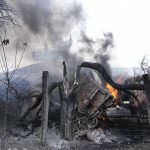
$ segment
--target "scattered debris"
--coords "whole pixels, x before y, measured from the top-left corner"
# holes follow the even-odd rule
[[[91,131],[88,131],[87,136],[88,139],[95,143],[99,144],[106,143],[104,142],[109,143],[114,143],[112,142],[117,141],[117,137],[116,137],[109,132],[109,131],[104,132],[104,130],[100,128],[99,129]]]

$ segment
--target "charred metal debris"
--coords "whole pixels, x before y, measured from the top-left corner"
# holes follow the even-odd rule
[[[141,119],[144,119],[147,123],[149,119],[145,119],[145,118],[149,118],[150,114],[149,107],[150,109],[149,101],[150,103],[150,84],[148,75],[146,74],[143,75],[143,84],[121,84],[115,83],[112,79],[108,74],[105,69],[101,64],[96,63],[84,62],[78,66],[75,75],[74,83],[71,86],[67,77],[67,68],[65,62],[63,62],[63,80],[59,82],[54,82],[49,86],[48,91],[50,107],[49,108],[49,114],[48,125],[50,125],[53,119],[56,121],[59,127],[62,139],[71,140],[78,137],[86,134],[88,130],[92,130],[98,128],[106,129],[110,122],[114,122],[117,120],[122,120],[128,118],[127,122],[128,121],[134,122],[137,124],[141,123]],[[40,95],[36,96],[36,100],[34,104],[30,107],[28,109],[21,117],[18,125],[22,126],[25,128],[30,125],[32,125],[31,133],[33,133],[36,126],[41,124],[42,117],[41,112],[43,92]],[[60,99],[60,103],[56,113],[56,110],[54,115],[51,114],[51,106],[54,105],[51,101],[50,94],[57,88],[58,88]],[[81,76],[81,69],[88,68],[94,70],[99,76],[101,82],[97,82],[94,76]],[[145,92],[147,100],[147,105],[145,105],[145,101],[139,99],[137,95],[138,90],[139,91]],[[27,119],[30,113],[36,109],[36,114],[34,118],[29,121]]]

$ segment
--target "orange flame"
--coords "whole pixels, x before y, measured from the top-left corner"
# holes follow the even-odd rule
[[[108,83],[106,83],[106,87],[108,90],[112,95],[115,99],[118,99],[118,90],[114,88]]]

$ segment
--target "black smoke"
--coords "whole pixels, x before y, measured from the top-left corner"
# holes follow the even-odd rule
[[[71,0],[69,4],[69,0],[62,1],[58,0],[31,0],[33,1],[25,0],[27,1],[22,0],[18,0],[17,4],[19,9],[22,13],[22,17],[25,25],[28,27],[29,31],[35,35],[37,34],[42,36],[46,34],[47,37],[49,37],[51,43],[55,45],[59,41],[61,41],[64,37],[68,36],[73,28],[81,21],[84,20],[84,12],[80,3],[75,0]],[[109,63],[110,57],[109,49],[113,47],[113,36],[112,32],[104,33],[104,38],[102,39],[96,40],[96,41],[90,38],[83,32],[81,32],[82,37],[80,41],[84,46],[84,48],[80,49],[80,52],[85,52],[97,62],[103,64],[109,74],[111,75],[111,68]],[[71,53],[70,53],[69,49],[62,49],[62,54],[61,52],[62,57],[70,67],[68,68],[71,68],[72,73],[75,67],[76,69],[76,65],[83,61],[83,59],[78,57],[79,56]],[[98,50],[97,51],[93,50],[95,49],[95,44],[99,45],[98,46]]]
[[[82,45],[84,45],[82,49],[80,49],[80,52],[83,53],[85,52],[89,54],[90,57],[94,57],[93,58],[97,63],[101,63],[105,68],[109,74],[110,76],[111,74],[111,67],[109,63],[109,61],[111,58],[110,53],[110,49],[114,47],[114,38],[112,33],[110,32],[105,33],[104,32],[103,37],[104,38],[100,39],[94,41],[91,37],[90,39],[85,33],[85,32],[82,31],[81,33],[82,37],[80,41],[84,44]],[[95,52],[95,43],[97,45],[97,49]]]
[[[41,35],[45,33],[47,34],[47,35],[50,39],[52,43],[62,39],[62,37],[70,33],[74,26],[78,24],[80,20],[84,19],[83,18],[83,11],[82,7],[79,3],[74,0],[70,3],[68,2],[70,1],[66,1],[46,0],[36,0],[28,1],[18,0],[17,4],[18,4],[19,9],[22,13],[23,20],[32,33]]]

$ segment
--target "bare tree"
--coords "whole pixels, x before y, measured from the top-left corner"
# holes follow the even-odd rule
[[[139,82],[143,80],[142,75],[143,74],[147,74],[145,73],[150,74],[150,66],[149,61],[146,56],[143,56],[143,57],[140,63],[139,62],[139,67],[135,67],[133,68],[134,76],[134,80],[135,82]]]
[[[17,25],[17,22],[15,18],[16,14],[17,14],[16,11],[12,5],[11,7],[11,3],[10,5],[6,0],[0,0],[0,28],[3,28],[8,25]]]
[[[5,78],[1,79],[1,82],[5,88],[4,90],[5,100],[4,116],[3,119],[3,136],[2,147],[3,145],[2,149],[5,149],[6,132],[7,128],[7,120],[8,106],[8,102],[10,97],[10,93],[15,91],[15,93],[18,94],[18,92],[16,92],[17,91],[13,84],[12,80],[14,76],[20,65],[24,55],[25,49],[26,51],[27,43],[23,43],[23,48],[21,56],[19,60],[17,62],[18,48],[18,43],[16,44],[15,57],[15,65],[11,65],[14,67],[10,69],[12,70],[10,70],[8,63],[7,55],[6,52],[5,47],[8,43],[9,45],[9,39],[6,38],[6,30],[4,33],[4,37],[0,36],[0,63],[2,72],[4,76],[4,77]]]

